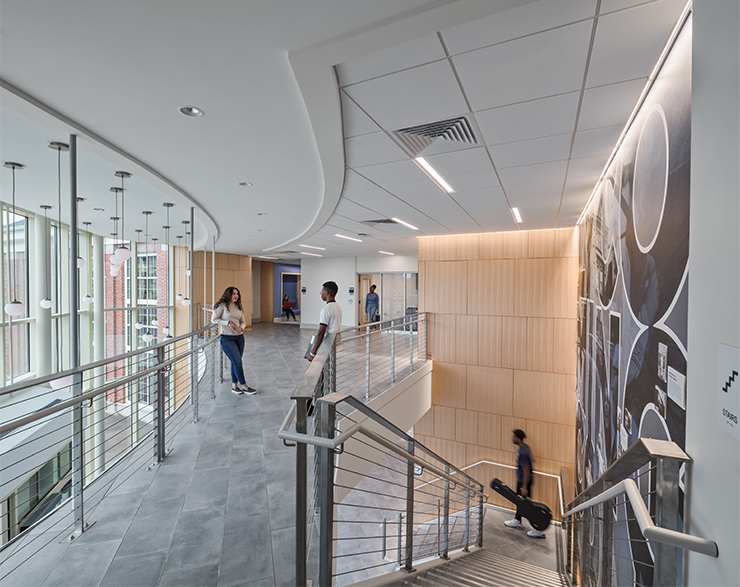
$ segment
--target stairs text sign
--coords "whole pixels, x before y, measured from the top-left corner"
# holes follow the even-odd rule
[[[720,344],[718,351],[718,386],[717,390],[718,400],[718,424],[736,438],[740,441],[740,349],[729,345]]]

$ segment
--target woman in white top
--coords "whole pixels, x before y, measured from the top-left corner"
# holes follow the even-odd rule
[[[228,287],[215,305],[212,316],[212,322],[219,324],[221,337],[221,347],[231,362],[232,391],[236,394],[245,394],[255,395],[257,391],[246,384],[242,363],[242,357],[245,345],[243,333],[246,326],[240,292],[236,287]]]

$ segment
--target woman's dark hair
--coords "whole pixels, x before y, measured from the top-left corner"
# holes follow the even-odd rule
[[[283,301],[285,301],[286,297],[289,301],[289,294],[286,293],[283,298]]]
[[[231,301],[232,295],[235,290],[239,293],[239,297],[235,305],[243,312],[242,301],[242,297],[239,288],[232,286],[226,288],[224,292],[220,298],[215,304],[214,309],[222,305],[228,306]]]
[[[521,441],[522,441],[526,438],[526,434],[520,429],[515,429],[514,431],[513,429],[513,434]]]

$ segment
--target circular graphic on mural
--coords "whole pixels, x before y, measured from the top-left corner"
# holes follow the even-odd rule
[[[647,253],[652,248],[659,234],[665,208],[669,166],[669,151],[667,123],[664,111],[659,104],[655,104],[648,112],[641,130],[635,157],[634,169],[633,222],[636,240],[641,253]]]

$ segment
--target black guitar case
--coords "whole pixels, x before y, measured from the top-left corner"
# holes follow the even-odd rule
[[[527,497],[519,495],[496,477],[491,483],[491,488],[497,493],[506,499],[514,503],[518,510],[530,523],[535,529],[543,531],[548,527],[552,518],[552,514],[550,508],[545,504],[533,501]]]

